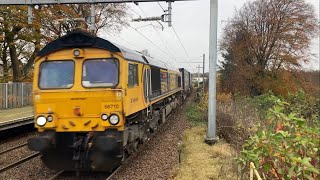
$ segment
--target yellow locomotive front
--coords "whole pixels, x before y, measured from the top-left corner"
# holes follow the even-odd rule
[[[39,136],[29,139],[28,144],[29,148],[42,154],[42,160],[49,167],[54,169],[69,170],[110,170],[115,167],[121,162],[123,154],[123,142],[122,144],[124,126],[125,122],[123,104],[123,92],[122,88],[124,80],[121,75],[121,67],[125,66],[123,58],[115,47],[104,47],[109,45],[100,44],[95,40],[88,44],[92,39],[90,35],[78,32],[59,39],[46,46],[39,54],[35,63],[34,82],[33,90],[35,119],[35,126],[39,132]]]
[[[180,71],[170,67],[140,53],[119,46],[105,40],[80,31],[74,31],[46,45],[38,54],[35,64],[33,93],[34,97],[35,127],[39,130],[39,135],[28,140],[28,145],[30,149],[41,153],[43,162],[52,169],[74,171],[110,171],[119,165],[129,156],[137,152],[139,146],[143,144],[149,139],[151,134],[155,133],[160,124],[164,123],[166,118],[182,101],[181,75]]]
[[[122,106],[122,93],[119,68],[122,62],[120,57],[116,57],[109,52],[99,49],[86,49],[66,49],[53,53],[48,56],[39,59],[35,64],[34,98],[35,106],[36,127],[41,131],[53,129],[57,132],[76,132],[103,131],[107,128],[115,128],[119,130],[123,129]]]

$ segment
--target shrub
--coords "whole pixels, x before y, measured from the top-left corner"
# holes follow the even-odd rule
[[[296,110],[295,106],[288,103],[282,100],[278,99],[275,101],[276,105],[267,111],[266,121],[268,125],[266,129],[258,131],[256,135],[250,137],[244,144],[240,155],[237,159],[240,164],[244,166],[253,161],[266,178],[271,179],[277,178],[280,179],[315,179],[319,178],[319,154],[320,134],[319,121],[315,121],[316,125],[312,126],[309,125],[307,120],[300,116],[302,114],[293,112],[292,110]]]
[[[286,106],[286,112],[288,113],[293,112],[297,114],[297,116],[304,118],[310,126],[314,126],[318,124],[320,119],[320,99],[312,96],[307,95],[302,91],[300,91],[295,94],[292,94],[288,96],[287,101],[290,105],[291,106]]]

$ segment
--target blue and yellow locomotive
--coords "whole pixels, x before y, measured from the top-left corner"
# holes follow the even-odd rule
[[[138,52],[121,47],[108,41],[81,31],[74,31],[46,45],[38,54],[35,64],[33,93],[35,120],[35,126],[39,132],[39,136],[29,139],[28,144],[30,149],[41,152],[43,162],[50,168],[61,170],[71,170],[100,171],[111,170],[123,162],[127,156],[136,152],[139,145],[145,143],[151,133],[155,132],[158,126],[165,121],[166,117],[180,104],[191,89],[191,74],[184,69],[176,69]]]

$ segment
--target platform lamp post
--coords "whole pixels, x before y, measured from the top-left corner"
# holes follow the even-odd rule
[[[211,144],[215,144],[218,140],[218,138],[216,134],[216,80],[217,58],[217,35],[218,13],[218,0],[210,0],[210,19],[209,50],[209,89],[208,110],[208,130],[205,142],[211,145]]]

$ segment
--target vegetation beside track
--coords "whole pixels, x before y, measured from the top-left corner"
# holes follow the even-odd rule
[[[288,95],[287,97],[277,96],[272,93],[269,93],[254,97],[247,98],[242,96],[231,98],[231,95],[218,93],[217,112],[217,134],[223,140],[214,146],[209,146],[204,143],[204,138],[206,134],[207,108],[208,101],[206,94],[197,101],[186,108],[186,117],[192,123],[192,128],[185,132],[182,147],[182,163],[177,169],[174,175],[174,179],[225,179],[248,178],[249,174],[249,163],[253,161],[262,179],[315,179],[319,178],[319,171],[320,117],[320,99],[305,94],[301,91],[294,94]]]
[[[204,141],[204,136],[205,138],[207,128],[206,119],[206,113],[204,113],[203,102],[199,104],[199,99],[194,102],[188,105],[185,110],[184,114],[186,119],[191,123],[191,127],[185,131],[183,137],[181,145],[179,151],[181,154],[181,161],[178,167],[174,171],[172,175],[172,179],[203,179],[201,180],[210,179],[237,179],[237,169],[234,158],[236,154],[235,149],[229,144],[223,140],[212,146],[208,146]]]
[[[190,129],[186,130],[183,137],[183,141],[181,155],[181,162],[173,174],[172,179],[183,180],[192,179],[199,179],[203,180],[210,179],[226,179],[230,180],[237,179],[237,167],[236,167],[233,159],[236,154],[234,148],[224,141],[221,141],[216,144],[212,146],[208,146],[204,141],[204,137],[206,134],[206,126],[203,124],[196,123],[198,124],[192,126]]]
[[[241,152],[237,159],[239,165],[243,167],[247,167],[249,162],[254,162],[255,166],[259,169],[264,179],[316,179],[320,178],[319,167],[320,121],[319,117],[320,107],[320,99],[306,96],[303,92],[298,92],[297,94],[291,95],[287,98],[279,97],[269,94],[257,97],[253,99],[257,102],[258,112],[263,115],[260,121],[255,126],[258,130],[247,139],[242,146]],[[264,106],[267,108],[262,108]]]

